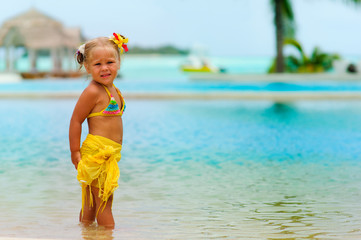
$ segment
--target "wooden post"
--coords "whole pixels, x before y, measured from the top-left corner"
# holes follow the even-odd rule
[[[15,53],[15,48],[12,46],[6,46],[6,68],[5,68],[7,72],[13,72],[14,70]]]
[[[62,68],[62,64],[61,62],[62,56],[59,55],[62,55],[61,50],[62,49],[52,48],[51,51],[51,56],[53,63],[53,72],[61,72]]]
[[[31,48],[32,49],[28,49],[28,57],[30,61],[30,71],[33,72],[37,72],[37,68],[36,63],[37,57],[36,50]]]
[[[53,67],[52,71],[55,72],[57,71],[56,66],[56,50],[55,48],[51,48],[50,51],[52,61]]]
[[[58,53],[56,58],[57,60],[57,67],[58,71],[62,72],[64,70],[63,67],[63,61],[65,53],[63,52],[66,51],[62,48],[59,48],[57,52]]]
[[[15,51],[15,47],[13,46],[11,46],[9,50],[10,50],[9,66],[9,70],[10,72],[14,72],[14,67]]]
[[[6,64],[5,69],[5,71],[9,72],[10,70],[10,58],[9,60],[10,56],[8,55],[10,55],[9,50],[9,46],[6,46],[5,49],[6,53],[5,60],[5,66]]]

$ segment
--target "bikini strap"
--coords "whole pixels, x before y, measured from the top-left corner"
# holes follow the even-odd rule
[[[106,86],[102,84],[102,85],[105,89],[110,99],[112,96],[110,92]],[[113,85],[117,92],[120,97],[122,98],[122,95],[118,88],[113,84]]]
[[[112,96],[110,92],[106,86],[102,84],[102,85],[105,89],[110,99]],[[113,85],[115,88],[114,84]]]
[[[121,93],[119,89],[118,88],[114,86],[118,94],[121,98],[123,98]]]
[[[120,97],[121,103],[121,109],[120,109],[122,113],[124,111],[125,107],[125,101],[119,89],[113,84],[113,85],[115,88],[117,92],[119,97]]]

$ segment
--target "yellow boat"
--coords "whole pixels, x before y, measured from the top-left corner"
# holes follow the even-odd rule
[[[182,64],[181,66],[181,70],[184,72],[193,72],[212,73],[219,73],[220,71],[220,69],[209,64],[208,60],[204,58],[201,58],[193,56],[189,56],[186,62],[187,63]]]
[[[216,70],[207,66],[195,67],[191,66],[187,66],[183,65],[181,68],[182,71],[187,72],[208,72],[206,73],[218,72],[218,70]]]

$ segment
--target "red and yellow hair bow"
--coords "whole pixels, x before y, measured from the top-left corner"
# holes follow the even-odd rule
[[[118,45],[119,48],[121,52],[122,55],[124,50],[126,53],[128,50],[127,44],[125,43],[128,43],[128,38],[126,38],[123,36],[117,33],[113,33],[113,36],[109,38],[111,39],[109,40],[111,40]]]

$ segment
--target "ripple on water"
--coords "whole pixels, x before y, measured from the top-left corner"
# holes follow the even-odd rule
[[[9,113],[2,118],[0,142],[1,151],[0,174],[1,178],[0,185],[2,192],[0,200],[0,236],[43,238],[83,239],[92,236],[119,239],[280,239],[351,239],[360,236],[361,210],[359,202],[361,198],[360,149],[361,116],[358,104],[350,105],[318,103],[314,104],[275,105],[268,103],[257,103],[189,101],[160,102],[127,101],[128,106],[124,121],[125,126],[123,156],[119,164],[121,175],[118,189],[115,194],[113,209],[117,227],[113,232],[105,232],[95,226],[83,228],[77,224],[81,200],[80,189],[74,168],[70,163],[67,137],[68,123],[75,101],[16,101],[26,112],[12,112],[10,101],[0,101],[0,111]],[[49,109],[46,115],[42,109]]]

